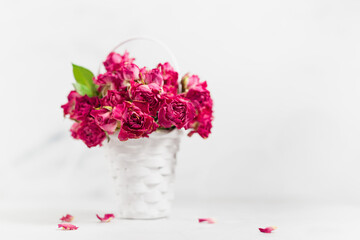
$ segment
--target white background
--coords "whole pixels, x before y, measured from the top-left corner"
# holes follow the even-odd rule
[[[275,202],[296,201],[354,203],[360,202],[360,126],[359,96],[360,60],[360,2],[347,0],[339,1],[222,1],[2,1],[0,7],[0,42],[1,90],[0,147],[0,201],[12,201],[44,203],[50,201],[61,204],[92,199],[112,200],[113,194],[102,149],[87,149],[83,143],[72,139],[69,132],[70,121],[63,119],[60,105],[65,103],[73,81],[71,61],[95,71],[110,49],[123,40],[135,35],[146,35],[159,39],[172,49],[177,58],[183,74],[188,71],[195,73],[208,82],[214,101],[215,118],[212,135],[206,141],[197,136],[183,139],[177,167],[177,199],[186,201],[221,200]]]

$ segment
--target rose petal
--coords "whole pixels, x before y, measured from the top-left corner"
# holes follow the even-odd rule
[[[62,228],[64,230],[76,230],[79,228],[76,226],[68,223],[64,223],[62,224],[58,224],[58,228]]]
[[[274,226],[270,226],[270,227],[263,228],[259,228],[260,232],[266,233],[270,233],[276,229],[278,228]]]
[[[114,218],[115,218],[114,214],[105,214],[103,218],[101,217],[97,214],[96,213],[97,218],[102,222],[109,222]]]
[[[63,218],[60,218],[61,221],[66,222],[71,222],[74,218],[72,215],[68,214],[67,215],[62,217]]]
[[[200,218],[198,219],[199,223],[201,223],[205,222],[209,224],[214,224],[215,222],[215,220],[211,218]]]

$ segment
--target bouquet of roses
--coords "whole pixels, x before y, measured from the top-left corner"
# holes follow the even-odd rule
[[[75,121],[71,128],[71,135],[76,139],[80,139],[90,148],[101,144],[110,134],[117,134],[120,141],[145,137],[158,129],[190,129],[189,136],[197,132],[202,138],[207,138],[211,132],[213,116],[212,108],[213,104],[206,82],[200,82],[199,76],[186,74],[182,78],[180,87],[178,81],[178,74],[169,63],[160,64],[155,68],[150,70],[145,67],[141,68],[134,64],[134,58],[130,58],[127,51],[122,55],[111,51],[104,63],[106,72],[95,77],[91,71],[82,67],[73,64],[73,71],[76,82],[74,85],[75,91],[71,91],[68,96],[68,102],[61,106],[64,112],[64,116],[69,115],[70,119]]]

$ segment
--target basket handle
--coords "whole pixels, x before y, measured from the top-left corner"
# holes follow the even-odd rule
[[[114,52],[120,47],[129,42],[135,41],[138,40],[145,40],[153,42],[164,48],[170,57],[172,62],[174,65],[175,70],[179,72],[180,71],[177,60],[175,56],[168,46],[159,40],[156,39],[151,37],[145,36],[135,36],[123,41],[114,47],[110,52]],[[100,63],[98,70],[98,74],[99,76],[102,67],[102,63]]]

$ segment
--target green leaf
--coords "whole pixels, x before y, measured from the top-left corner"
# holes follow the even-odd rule
[[[73,64],[72,63],[74,77],[77,83],[74,86],[77,92],[82,95],[88,95],[89,97],[97,95],[97,92],[98,86],[94,84],[93,80],[94,74],[89,70],[83,67]]]
[[[95,85],[93,81],[94,74],[89,70],[83,67],[73,64],[72,63],[73,68],[73,72],[76,82],[82,85],[86,86],[90,89],[96,88],[95,87]]]
[[[83,96],[86,95],[90,97],[93,97],[94,96],[94,92],[86,86],[83,85],[78,83],[73,83],[73,85],[75,89],[79,94]]]

